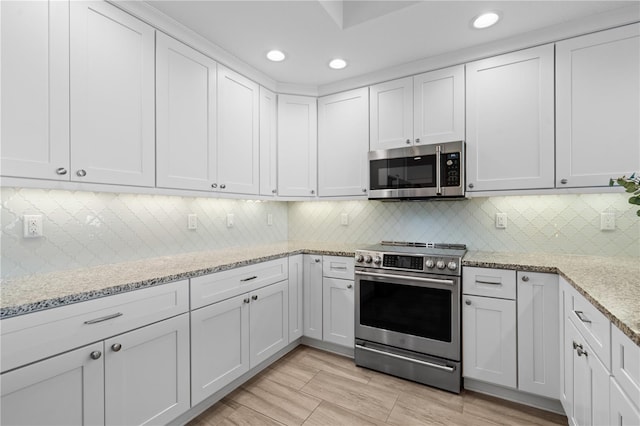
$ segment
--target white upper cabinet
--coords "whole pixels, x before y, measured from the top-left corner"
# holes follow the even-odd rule
[[[554,184],[554,45],[545,45],[538,47],[486,59],[467,64],[466,71],[467,191],[553,188]]]
[[[2,68],[1,79],[1,174],[7,176],[69,180],[69,31],[68,3],[60,1],[36,2],[2,1],[0,5],[1,57]]]
[[[156,92],[157,130],[156,153],[157,187],[198,190],[212,190],[211,186],[216,180],[216,62],[169,36],[158,32],[156,40]]]
[[[218,189],[224,192],[244,194],[258,194],[259,190],[259,86],[252,81],[222,66],[218,66],[218,151]]]
[[[369,102],[367,87],[324,97],[318,98],[318,196],[359,196],[366,195],[368,184],[368,163],[367,159],[369,134],[368,118]]]
[[[155,186],[155,133],[154,94],[155,90],[154,29],[117,8],[105,2],[74,2],[70,6],[70,55],[71,151],[72,179],[82,182],[103,183],[142,186]]]
[[[371,151],[405,146],[413,144],[413,77],[409,77],[375,85],[370,87],[370,144],[369,148]]]
[[[278,171],[278,194],[282,196],[315,196],[317,184],[317,102],[315,97],[287,95],[278,95],[278,159],[277,163]]]
[[[464,110],[465,95],[464,86],[464,65],[438,70],[418,75],[413,78],[414,94],[414,127],[413,134],[415,143],[424,144],[431,144],[444,142],[464,140],[465,135]]]
[[[259,120],[260,134],[260,195],[271,196],[277,195],[277,120],[276,116],[277,102],[276,94],[260,86],[260,116]]]
[[[464,140],[464,66],[460,65],[414,76],[370,86],[370,150],[386,149],[418,144],[430,144],[460,140]]]
[[[557,143],[556,147],[557,163],[556,187],[608,186],[609,178],[614,178],[640,170],[640,23],[558,42],[556,46],[556,73]]]

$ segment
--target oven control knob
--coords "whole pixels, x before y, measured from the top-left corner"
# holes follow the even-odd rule
[[[377,265],[381,264],[382,260],[380,256],[376,256],[373,260],[373,263]]]
[[[450,261],[447,265],[448,269],[452,270],[456,270],[457,268],[457,263],[453,261]]]
[[[439,260],[438,262],[437,260],[436,267],[439,269],[444,269],[446,266],[445,262],[441,260]]]
[[[360,263],[364,260],[364,256],[362,255],[356,255],[355,257],[355,261],[358,263]]]
[[[365,263],[371,263],[372,261],[372,257],[369,255],[365,256],[365,260],[364,258]]]
[[[431,259],[429,259],[425,261],[425,266],[430,269],[434,267],[435,265],[434,261]]]

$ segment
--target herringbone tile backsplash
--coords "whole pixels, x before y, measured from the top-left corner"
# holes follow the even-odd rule
[[[564,253],[613,256],[618,255],[640,256],[640,220],[624,194],[601,194],[475,198],[461,201],[404,202],[352,201],[266,202],[171,196],[100,193],[2,187],[1,277],[5,278],[43,272],[78,268],[173,254],[284,241],[313,241],[367,244],[384,239],[465,243],[473,250]],[[23,214],[42,214],[44,219],[44,237],[39,239],[23,239]],[[600,231],[600,213],[604,211],[615,212],[616,231]],[[508,213],[508,228],[503,230],[494,227],[496,212]],[[187,230],[187,216],[190,212],[198,215],[198,230]],[[226,227],[226,213],[234,213],[235,224],[233,228]],[[348,213],[349,225],[341,225],[342,213]],[[267,216],[273,214],[273,226],[267,225]]]

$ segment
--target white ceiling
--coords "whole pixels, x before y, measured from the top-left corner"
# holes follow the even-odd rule
[[[638,1],[381,1],[327,0],[269,1],[230,1],[148,0],[149,4],[278,82],[301,85],[319,86],[453,51],[518,35],[627,6]],[[503,19],[494,27],[483,30],[472,30],[470,23],[473,17],[487,10],[499,11]],[[279,49],[287,53],[287,59],[279,64],[268,61],[264,55],[271,49]],[[328,68],[327,64],[334,56],[348,60],[348,67],[339,71]]]

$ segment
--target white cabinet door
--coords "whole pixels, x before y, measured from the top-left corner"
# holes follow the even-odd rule
[[[559,399],[560,385],[559,369],[560,353],[558,346],[559,339],[558,278],[557,274],[549,274],[530,272],[518,272],[517,313],[518,359],[518,388],[527,392],[540,395],[552,399]]]
[[[154,29],[150,26],[105,2],[74,2],[70,6],[70,37],[71,167],[71,179],[83,182],[104,183],[143,186],[155,186],[155,121],[154,88],[155,84],[154,41]]]
[[[413,77],[414,103],[413,135],[415,144],[430,144],[454,141],[461,141],[465,139],[465,118],[464,104],[465,100],[464,81],[464,64],[453,67],[425,73]]]
[[[156,38],[156,109],[157,113],[156,134],[156,163],[158,187],[212,191],[211,185],[216,181],[216,65],[214,61],[180,42],[159,32]]]
[[[545,45],[466,64],[466,110],[467,176],[468,191],[503,190],[541,188],[554,188],[554,45]]]
[[[69,180],[69,2],[55,1],[26,2],[18,1],[4,1],[0,3],[1,61],[2,65],[1,82],[1,115],[0,119],[1,175],[49,179]]]
[[[640,412],[636,404],[640,404],[640,401],[635,400],[635,405],[628,395],[624,393],[614,378],[612,376],[610,384],[610,388],[611,392],[610,397],[610,425],[629,426],[635,426],[640,425]]]
[[[6,425],[62,425],[104,425],[104,371],[103,342],[99,342],[0,375],[1,387],[1,424]]]
[[[304,276],[303,271],[304,267],[303,260],[303,255],[289,256],[289,279],[288,277],[289,287],[288,293],[289,301],[289,343],[299,338],[303,335],[303,284]]]
[[[463,376],[507,387],[516,388],[517,384],[516,347],[516,302],[512,300],[463,295],[463,331]]]
[[[289,328],[288,313],[289,309],[288,288],[288,281],[286,280],[262,288],[251,293],[249,328],[250,344],[250,368],[253,368],[288,345],[289,339]]]
[[[354,347],[354,289],[352,280],[347,280],[323,277],[323,340],[329,342],[352,348]]]
[[[370,87],[370,144],[369,149],[370,151],[408,146],[413,144],[413,76],[391,81],[375,85]]]
[[[105,340],[105,425],[115,425],[166,424],[190,408],[189,381],[189,315],[185,314],[169,319]]]
[[[570,423],[577,426],[605,425],[609,424],[610,416],[609,398],[610,394],[610,374],[585,341],[571,321],[565,319],[565,338],[563,351],[565,358],[565,371],[564,380],[570,381],[566,386],[571,388],[571,411],[566,413]]]
[[[259,88],[260,97],[259,117],[260,139],[259,143],[260,149],[260,195],[273,196],[277,196],[277,119],[276,115],[277,103],[276,94],[262,87]]]
[[[308,337],[320,340],[323,338],[322,324],[323,320],[323,286],[322,281],[323,277],[322,256],[316,255],[304,255],[303,303],[304,323],[303,335]]]
[[[191,389],[192,405],[199,403],[249,370],[249,295],[245,294],[191,311]]]
[[[217,124],[218,132],[218,183],[218,188],[223,192],[228,192],[244,194],[258,194],[259,190],[259,86],[250,80],[222,66],[218,66],[218,120]]]
[[[318,103],[318,196],[366,196],[368,184],[368,148],[369,134],[368,115],[369,105],[367,87],[346,92],[319,98]]]
[[[556,150],[557,160],[556,187],[608,186],[609,178],[614,178],[640,170],[640,49],[640,24],[634,24],[611,30],[603,31],[559,42],[556,46],[556,97],[557,119],[556,127],[557,137]]]
[[[278,95],[278,165],[278,194],[284,196],[315,196],[317,184],[317,103],[316,98],[302,96]]]

